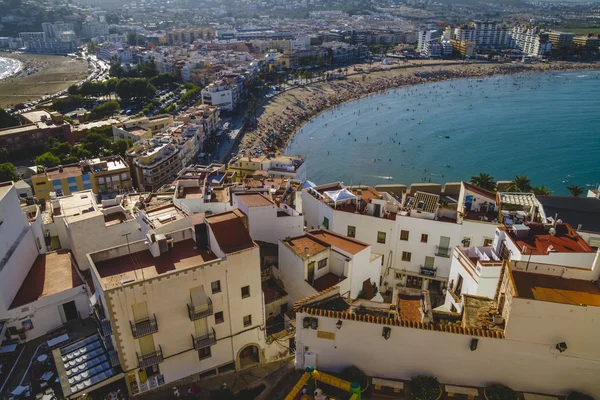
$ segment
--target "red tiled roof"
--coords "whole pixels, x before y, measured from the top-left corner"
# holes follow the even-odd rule
[[[421,301],[420,296],[400,295],[398,297],[398,309],[401,320],[407,321],[420,322],[422,321],[421,306]]]
[[[328,273],[314,280],[314,284],[312,285],[314,289],[320,292],[326,289],[333,287],[345,279],[345,277],[340,277],[332,273]]]
[[[40,255],[39,254],[12,302],[10,308],[16,308],[33,302],[42,298],[47,297],[84,284],[77,272],[69,251],[67,250],[61,250],[59,251]]]

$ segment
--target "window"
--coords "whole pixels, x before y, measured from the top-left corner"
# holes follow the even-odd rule
[[[356,227],[354,226],[348,226],[347,231],[347,236],[350,237],[355,238],[356,232]]]
[[[224,322],[224,316],[223,312],[216,312],[214,315],[215,320],[215,324],[219,324]]]
[[[483,245],[484,247],[488,247],[492,245],[493,243],[493,239],[489,238],[484,238]]]
[[[377,243],[380,243],[385,244],[386,238],[386,233],[384,232],[379,231],[377,234]]]
[[[210,346],[203,348],[202,347],[199,351],[199,359],[201,360],[212,357],[211,356],[211,349]]]
[[[327,262],[328,260],[326,259],[325,259],[318,261],[318,265],[317,263],[318,269],[321,269],[327,266]]]
[[[401,230],[400,239],[400,240],[407,241],[409,240],[409,231]]]
[[[463,237],[463,240],[462,238],[461,242],[464,247],[470,247],[471,242],[471,238],[469,237]]]
[[[211,284],[212,294],[216,294],[221,292],[220,280],[216,280],[218,281],[213,281]]]
[[[427,243],[428,241],[428,234],[421,234],[421,243]]]
[[[402,261],[405,261],[410,262],[411,260],[411,253],[409,252],[403,251],[402,254]]]
[[[242,298],[245,298],[250,297],[250,288],[249,286],[245,286],[241,288],[241,292]]]
[[[248,326],[252,325],[252,316],[250,315],[248,315],[243,317],[243,321],[244,327],[248,327]]]

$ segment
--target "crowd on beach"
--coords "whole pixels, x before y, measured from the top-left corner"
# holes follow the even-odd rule
[[[537,71],[556,71],[576,69],[593,69],[599,67],[595,64],[590,64],[564,63],[516,64],[504,64],[491,67],[487,65],[467,64],[460,68],[448,69],[438,69],[388,77],[372,77],[367,74],[362,75],[362,79],[333,80],[328,82],[329,88],[318,84],[311,87],[304,87],[288,91],[281,94],[290,100],[289,104],[283,109],[263,113],[258,119],[255,127],[244,134],[244,139],[239,150],[242,155],[257,157],[268,154],[278,154],[283,152],[288,143],[299,128],[317,114],[329,109],[334,108],[346,102],[373,95],[394,88],[461,78],[477,78],[499,74],[503,75]]]

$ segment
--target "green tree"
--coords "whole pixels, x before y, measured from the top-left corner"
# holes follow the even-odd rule
[[[18,180],[18,178],[15,166],[11,163],[9,162],[5,162],[0,164],[0,182],[14,181]]]
[[[91,111],[90,115],[90,119],[94,120],[101,119],[111,116],[120,112],[120,107],[119,103],[115,100],[110,100],[98,106],[94,107]]]
[[[127,43],[131,46],[135,46],[137,43],[137,33],[134,31],[129,31],[127,34]]]
[[[511,182],[508,187],[507,190],[511,192],[530,192],[532,188],[530,179],[528,177],[524,176],[515,176],[515,178]]]
[[[114,155],[120,155],[123,157],[125,157],[127,150],[133,146],[131,139],[118,139],[118,140],[112,143],[111,146],[111,150]]]
[[[578,197],[585,192],[585,189],[583,187],[576,185],[571,185],[573,186],[568,186],[567,189],[573,196]]]
[[[539,186],[531,188],[531,192],[534,193],[536,195],[549,195],[553,193],[550,189],[545,186]]]
[[[18,117],[15,116],[10,114],[4,110],[5,109],[0,108],[0,129],[3,128],[19,125],[19,121]]]
[[[41,165],[45,167],[52,167],[56,166],[60,164],[60,158],[56,156],[50,152],[46,152],[41,155],[36,157],[35,160],[36,165]]]
[[[70,85],[68,89],[68,93],[71,95],[75,95],[79,94],[79,87],[76,85]]]
[[[493,176],[489,174],[485,173],[481,173],[476,176],[472,176],[468,182],[483,189],[489,190],[493,191],[496,190],[496,184]]]

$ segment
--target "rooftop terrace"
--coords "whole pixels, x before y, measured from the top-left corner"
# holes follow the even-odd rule
[[[149,250],[145,250],[133,253],[129,255],[118,257],[95,263],[95,267],[104,285],[108,289],[115,288],[120,286],[122,281],[127,281],[131,280],[140,281],[150,279],[171,272],[195,267],[209,261],[215,260],[217,257],[206,249],[196,248],[196,243],[191,239],[175,243],[174,247],[167,253],[155,258]]]
[[[600,306],[600,288],[595,284],[589,281],[574,279],[567,279],[557,276],[545,275],[511,270],[511,272],[517,297],[534,300],[576,305]]]
[[[540,223],[528,223],[528,224],[517,226],[510,228],[500,227],[499,229],[505,230],[510,238],[524,255],[545,255],[551,252],[595,252],[569,224],[556,224],[553,235],[548,228]]]
[[[84,284],[77,272],[69,251],[65,250],[60,250],[42,255],[38,255],[35,261],[12,302],[11,309],[25,305],[41,299]]]

